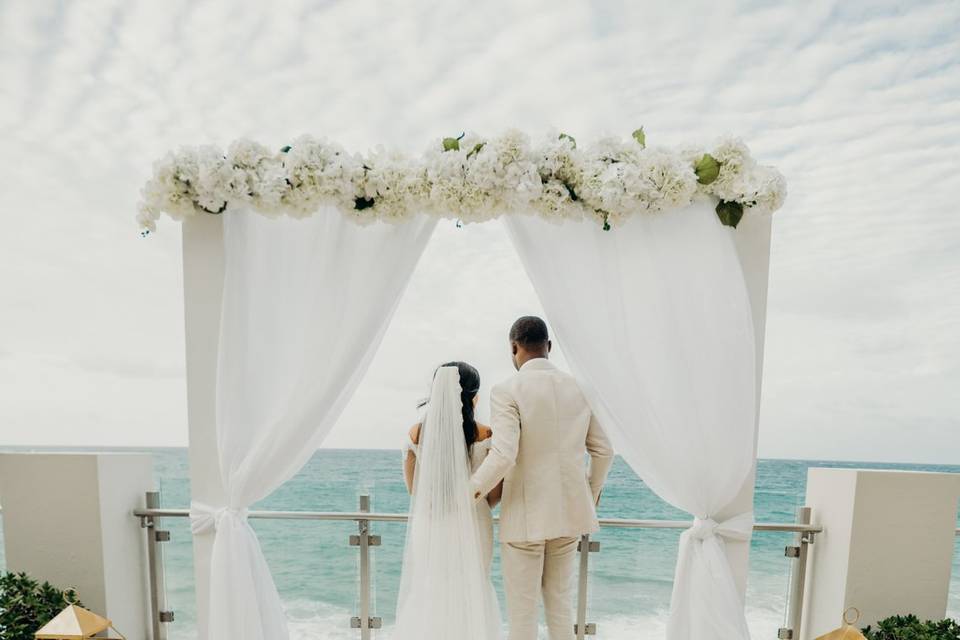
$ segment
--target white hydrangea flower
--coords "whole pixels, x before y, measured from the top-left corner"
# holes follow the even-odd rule
[[[255,210],[270,217],[276,217],[286,214],[285,199],[290,189],[290,184],[287,179],[287,172],[280,158],[273,156],[261,160],[253,177],[253,195],[251,201]]]
[[[539,195],[531,204],[534,211],[547,220],[558,223],[566,219],[581,219],[584,213],[584,208],[580,194],[583,175],[583,162],[581,154],[576,150],[575,142],[568,136],[562,136],[554,132],[538,146],[534,153],[536,163],[542,186]]]
[[[753,171],[754,163],[747,147],[740,139],[728,138],[723,140],[709,153],[720,165],[719,174],[715,181],[705,186],[704,191],[723,200],[741,202],[749,188],[747,183],[748,175]]]
[[[682,156],[663,149],[653,148],[645,151],[642,155],[643,161],[643,178],[646,182],[645,188],[649,201],[649,209],[656,211],[686,206],[691,202],[697,190],[697,178],[692,166]]]
[[[311,215],[322,205],[333,206],[345,211],[353,208],[363,180],[363,166],[358,157],[349,154],[339,145],[315,139],[309,136],[302,136],[294,141],[282,160],[290,186],[283,201],[289,215],[300,217]]]
[[[443,150],[442,146],[436,145],[427,152],[424,159],[427,179],[430,189],[429,208],[434,214],[444,218],[469,219],[482,200],[476,192],[475,186],[467,183],[466,172],[467,155],[466,144],[472,143],[471,150],[478,142],[474,137],[466,142],[461,140],[460,149]]]
[[[197,172],[196,160],[190,150],[183,149],[175,154],[171,153],[155,163],[153,175],[144,186],[141,192],[143,208],[147,210],[163,211],[175,220],[180,220],[198,213],[195,203],[196,196],[195,187]]]
[[[196,204],[205,211],[211,213],[223,213],[232,197],[238,192],[237,185],[245,183],[245,179],[240,173],[240,180],[237,180],[232,166],[228,165],[221,150],[212,146],[199,147],[196,153],[197,172],[196,193]]]
[[[542,186],[537,167],[533,160],[528,138],[519,131],[510,131],[489,141],[468,143],[466,165],[466,181],[469,192],[477,197],[476,205],[466,218],[473,221],[488,219],[496,215],[524,211],[540,194]]]
[[[746,200],[744,204],[749,207],[748,212],[760,214],[771,214],[777,210],[783,205],[787,194],[786,181],[783,175],[773,167],[756,165],[750,175],[750,185],[749,190],[745,195]]]
[[[371,223],[378,219],[391,223],[397,223],[406,220],[420,210],[420,203],[428,201],[430,194],[430,186],[427,180],[426,172],[421,166],[398,152],[378,149],[363,162],[365,169],[362,185],[362,198],[369,204],[369,208],[351,210],[350,216],[362,223]]]
[[[233,172],[233,177],[230,184],[230,202],[246,203],[257,202],[260,191],[263,171],[274,156],[264,145],[245,139],[241,139],[232,143],[229,147],[226,154],[226,162]]]
[[[584,165],[582,196],[584,200],[594,211],[594,215],[613,226],[620,224],[630,216],[640,212],[656,212],[689,204],[697,189],[696,176],[691,165],[680,155],[663,149],[642,147],[634,141],[622,141],[606,139],[601,141],[589,150]]]

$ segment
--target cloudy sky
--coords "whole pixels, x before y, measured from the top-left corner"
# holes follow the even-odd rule
[[[221,143],[246,135],[276,147],[305,131],[362,151],[378,143],[418,151],[431,139],[468,130],[491,133],[516,126],[536,135],[555,127],[585,139],[605,133],[624,135],[643,124],[652,143],[708,141],[728,132],[744,137],[760,160],[778,166],[789,179],[790,198],[774,222],[760,451],[763,456],[960,463],[960,221],[955,200],[960,184],[960,5],[956,1],[640,2],[521,1],[499,2],[230,2],[95,0],[67,2],[0,2],[0,212],[0,445],[184,445],[186,433],[179,227],[166,220],[151,238],[140,239],[133,221],[138,191],[156,158],[179,144]],[[499,222],[459,229],[444,222],[423,258],[378,357],[326,446],[396,446],[436,362],[459,357],[476,362],[488,383],[510,372],[503,333],[516,315],[540,308]]]

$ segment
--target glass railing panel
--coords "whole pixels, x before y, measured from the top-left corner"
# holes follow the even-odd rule
[[[166,609],[174,612],[174,622],[166,625],[169,640],[196,640],[196,594],[193,564],[193,542],[188,518],[165,518],[160,520],[160,529],[170,532],[170,541],[161,545],[164,558],[163,572]],[[189,465],[187,451],[183,449],[163,449],[152,451],[157,490],[160,494],[160,504],[162,508],[175,509],[188,509],[190,500]]]
[[[600,543],[600,551],[589,555],[590,568],[588,578],[588,604],[586,622],[596,624],[599,637],[662,637],[670,601],[674,565],[680,531],[667,529],[621,529],[605,528],[593,536],[592,540]]]
[[[355,522],[250,519],[251,524],[256,532],[287,612],[293,637],[324,638],[356,637],[356,632],[350,629],[350,619],[358,612],[358,550],[349,544],[350,535],[358,533]],[[345,459],[344,452],[323,450],[316,453],[296,476],[254,507],[259,510],[292,511],[353,512],[359,510],[359,495],[365,492],[358,482],[361,478],[355,466]]]
[[[372,549],[372,599],[374,615],[381,617],[383,629],[373,637],[390,636],[394,625],[405,541],[406,523],[375,522],[371,524],[372,533],[380,536],[382,544]],[[388,513],[407,513],[409,505],[409,498],[401,471],[401,455],[399,451],[375,452],[378,457],[377,463],[382,464],[384,472],[375,478],[371,492],[371,507],[373,511]]]
[[[791,579],[796,568],[794,560],[785,556],[785,547],[796,544],[794,533],[763,532],[754,534],[751,543],[750,569],[747,592],[747,618],[754,637],[776,638],[778,629],[791,627],[788,617]],[[803,506],[806,475],[808,464],[803,461],[775,460],[758,460],[754,499],[754,517],[757,522],[791,523],[796,521],[798,509]]]
[[[287,614],[292,638],[355,638],[357,633],[350,628],[350,619],[357,612],[357,549],[349,546],[349,536],[356,531],[356,524],[349,522],[329,522],[298,520],[273,520],[251,519],[251,524],[256,532]]]
[[[954,548],[951,576],[950,589],[948,598],[947,615],[952,618],[960,620],[960,536],[957,536]],[[958,520],[958,527],[960,527],[960,520]]]
[[[592,539],[600,544],[600,552],[590,554],[590,570],[588,580],[588,606],[586,623],[596,623],[600,637],[661,637],[669,605],[677,547],[680,531],[664,529],[647,530],[602,528]],[[689,515],[667,504],[649,489],[619,456],[615,461],[604,489],[598,511],[599,518],[636,519],[689,520]]]

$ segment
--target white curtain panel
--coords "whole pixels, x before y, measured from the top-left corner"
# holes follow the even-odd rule
[[[553,224],[532,216],[505,217],[505,223],[561,346],[599,419],[607,427],[619,452],[651,489],[668,502],[694,515],[694,526],[682,535],[667,634],[669,640],[732,640],[749,637],[742,603],[724,548],[724,539],[749,539],[752,527],[752,512],[718,524],[712,517],[735,499],[754,463],[755,401],[755,345],[750,303],[731,229],[719,223],[711,201],[705,199],[681,210],[635,216],[622,225],[605,232],[592,221]]]
[[[268,219],[250,212],[232,212],[224,218],[225,269],[217,386],[217,430],[219,461],[228,503],[224,505],[192,504],[191,515],[195,534],[215,534],[211,562],[209,633],[210,640],[283,640],[289,636],[281,602],[255,535],[246,518],[246,509],[292,477],[311,457],[340,414],[369,365],[436,222],[424,216],[395,226],[379,223],[363,228],[332,209],[305,219]]]

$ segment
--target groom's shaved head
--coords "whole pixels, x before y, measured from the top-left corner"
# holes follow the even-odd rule
[[[534,316],[523,316],[515,321],[510,330],[509,338],[512,343],[515,343],[529,350],[535,350],[538,348],[546,348],[549,338],[548,329],[546,324],[541,318]]]

